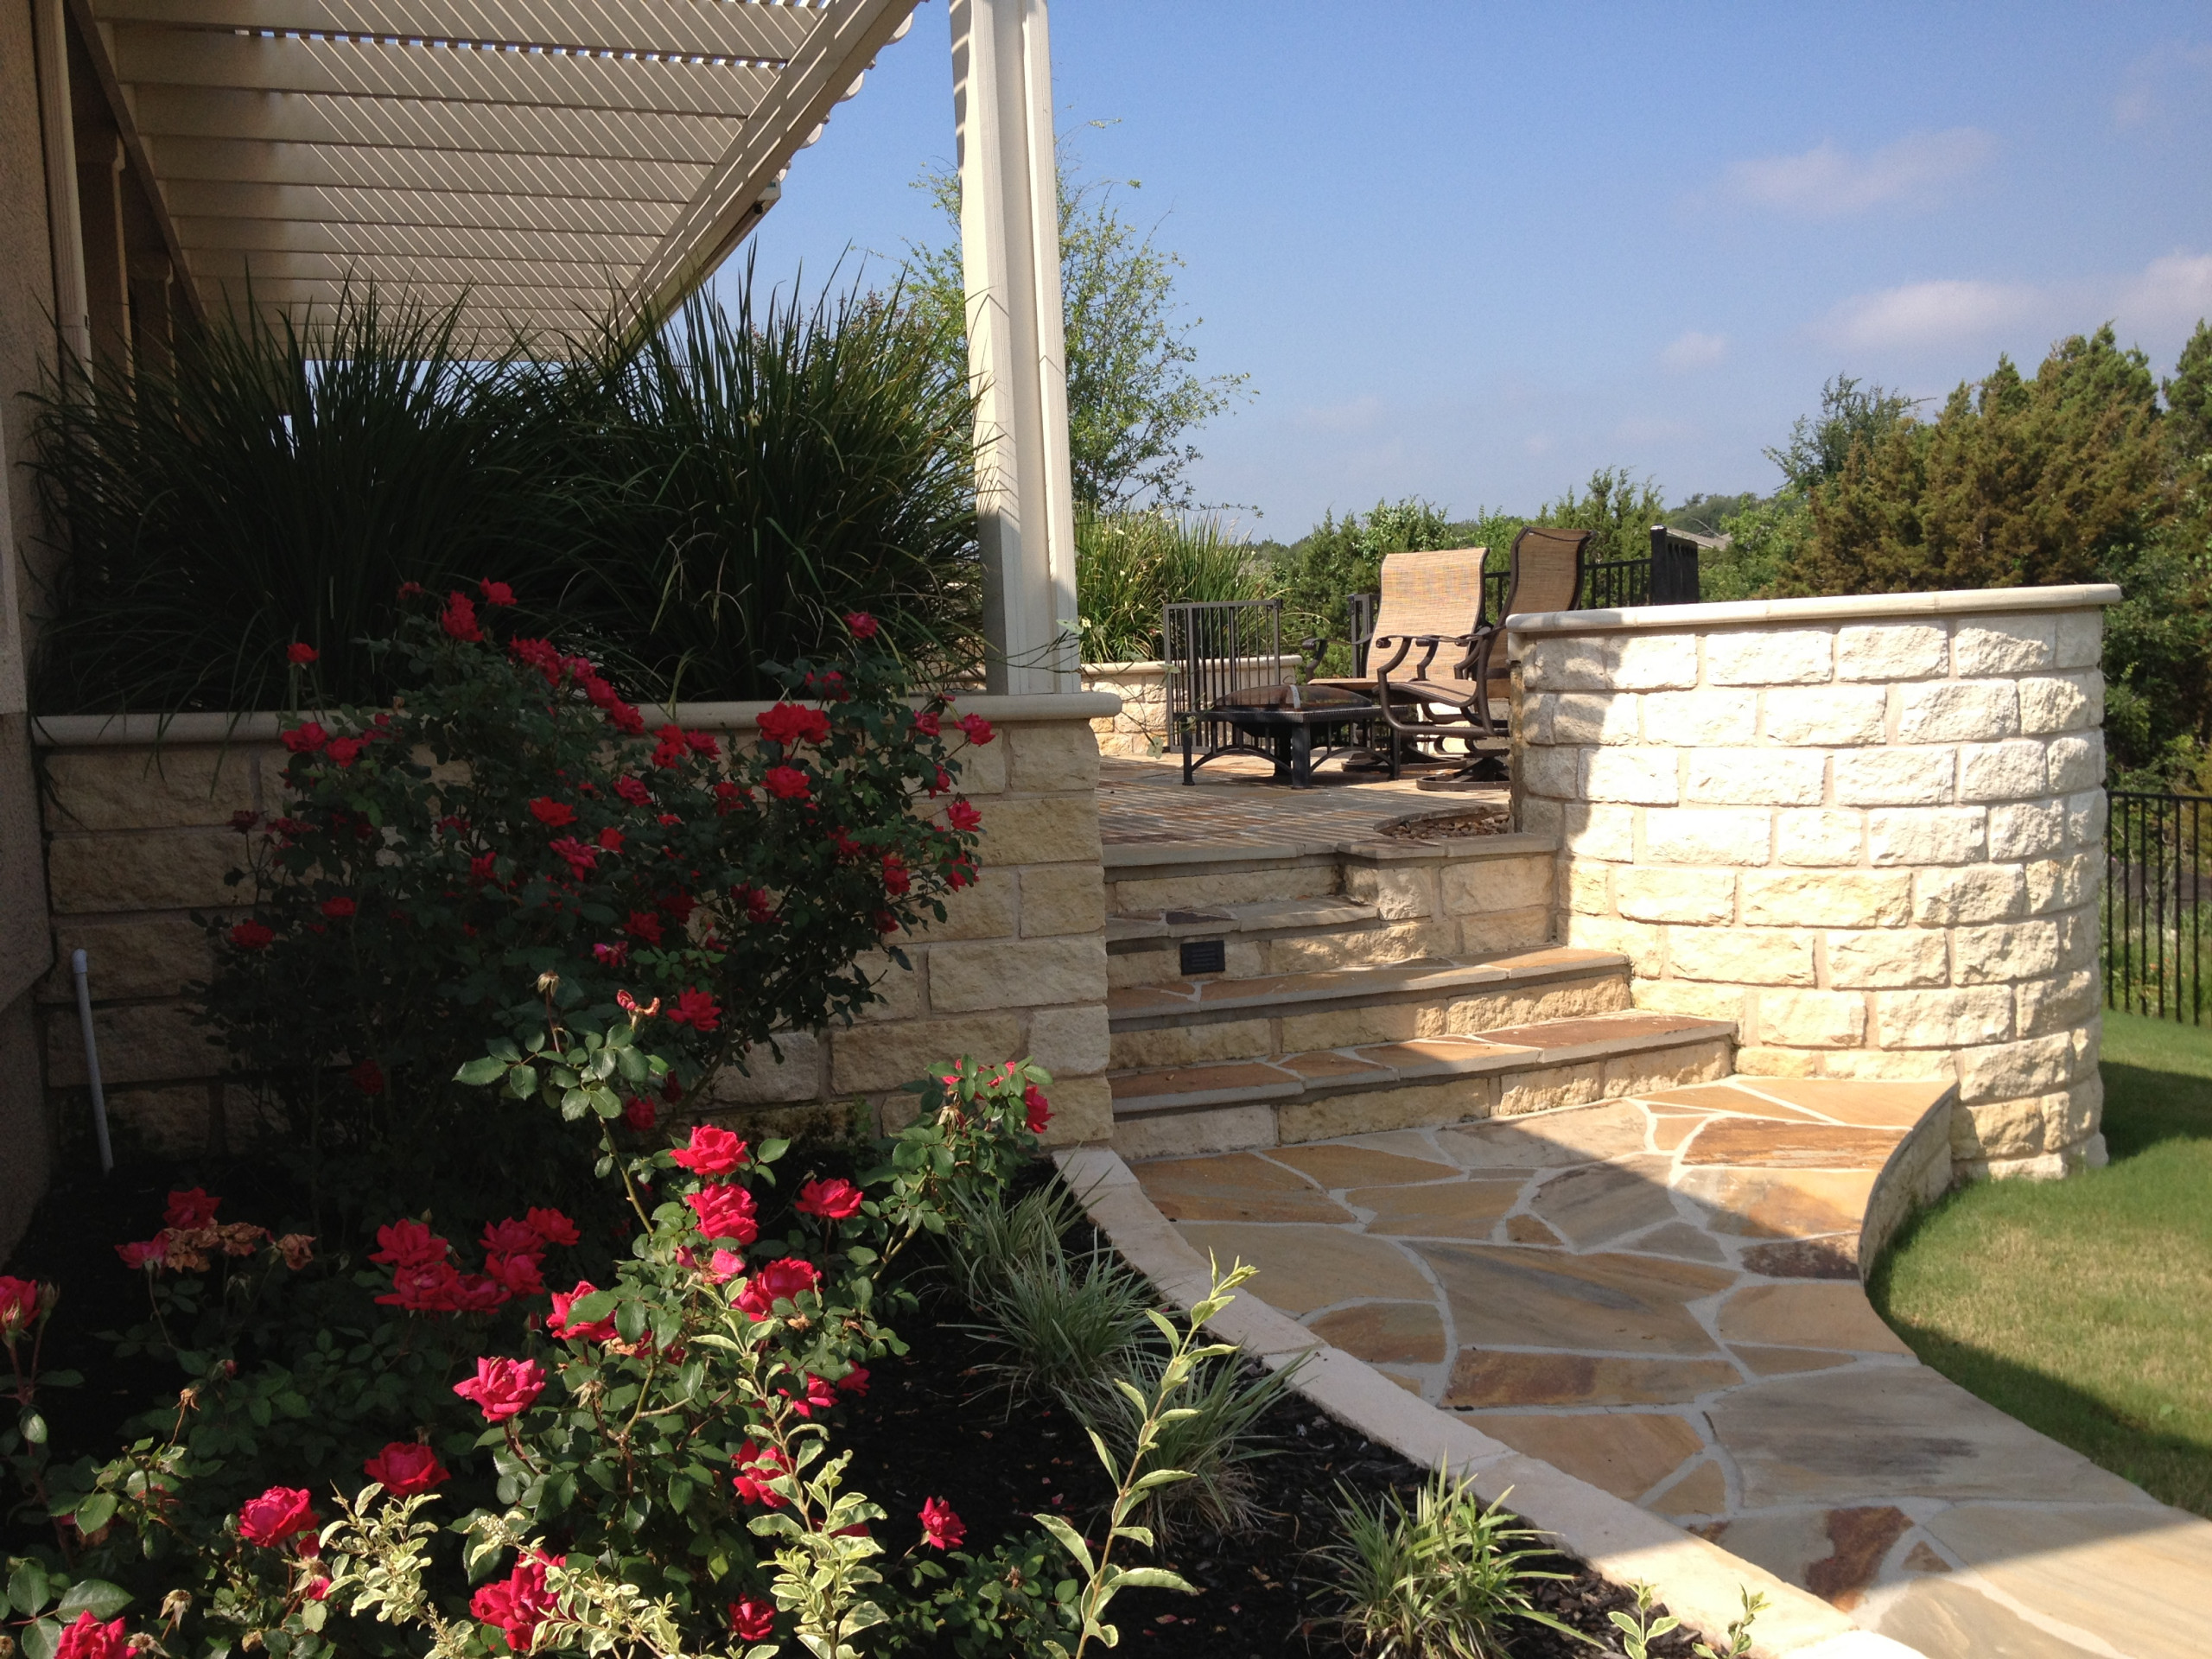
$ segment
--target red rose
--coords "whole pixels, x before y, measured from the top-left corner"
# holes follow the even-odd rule
[[[494,1224],[486,1224],[480,1236],[480,1243],[487,1253],[537,1253],[543,1245],[539,1234],[526,1222],[510,1217]]]
[[[536,798],[529,803],[529,810],[540,823],[550,828],[562,828],[574,823],[577,817],[572,806],[545,798]]]
[[[545,1289],[540,1273],[538,1256],[534,1253],[504,1253],[487,1255],[485,1265],[485,1275],[494,1281],[512,1297],[528,1297],[543,1294]]]
[[[552,1317],[547,1327],[557,1338],[599,1342],[612,1341],[616,1334],[612,1315],[595,1321],[578,1322],[573,1319],[571,1311],[576,1302],[596,1294],[597,1287],[588,1281],[580,1281],[569,1293],[555,1292],[551,1295]]]
[[[689,988],[677,997],[676,1006],[667,1015],[671,1023],[690,1027],[704,1035],[717,1029],[720,1019],[719,1006],[710,993]]]
[[[275,938],[274,931],[259,921],[250,918],[240,922],[229,930],[227,938],[232,946],[244,950],[257,951],[266,948]]]
[[[672,1161],[702,1176],[725,1176],[749,1162],[749,1143],[731,1132],[706,1123],[693,1127],[687,1147],[671,1153]]]
[[[383,1095],[386,1088],[386,1079],[378,1065],[373,1058],[365,1058],[352,1068],[348,1075],[359,1091],[366,1097]]]
[[[808,1372],[802,1393],[794,1395],[788,1389],[782,1391],[796,1414],[802,1418],[810,1418],[815,1410],[827,1410],[836,1403],[834,1389],[825,1379]]]
[[[510,584],[485,579],[479,582],[480,591],[486,604],[496,607],[512,607],[516,602]]]
[[[405,1217],[378,1229],[376,1237],[379,1249],[368,1257],[372,1262],[387,1265],[416,1267],[446,1261],[450,1247],[447,1240],[432,1233],[424,1224]]]
[[[519,1361],[505,1357],[479,1357],[474,1377],[454,1386],[454,1392],[477,1405],[488,1422],[497,1423],[513,1418],[529,1407],[543,1391],[545,1376],[536,1361]]]
[[[614,786],[616,792],[623,800],[632,804],[645,804],[651,800],[651,791],[641,779],[625,774],[619,779]]]
[[[625,1102],[623,1118],[626,1127],[639,1134],[650,1133],[655,1127],[657,1114],[654,1103],[645,1097],[632,1097]]]
[[[740,1641],[749,1643],[764,1641],[774,1635],[776,1609],[772,1602],[747,1597],[728,1604],[728,1617],[733,1635]]]
[[[524,1222],[543,1244],[573,1246],[579,1243],[580,1234],[575,1224],[557,1209],[544,1207],[531,1207],[526,1212]]]
[[[595,960],[604,967],[619,969],[628,965],[629,946],[622,943],[599,943],[593,945],[593,953]]]
[[[449,1478],[449,1473],[442,1465],[432,1447],[415,1441],[394,1441],[363,1465],[365,1473],[394,1496],[403,1497],[429,1491]]]
[[[496,855],[491,852],[471,856],[469,866],[472,883],[480,887],[492,881],[495,876]]]
[[[755,1319],[768,1318],[777,1300],[793,1300],[801,1293],[817,1287],[822,1276],[813,1265],[801,1258],[787,1257],[764,1265],[749,1280],[736,1299],[736,1304]]]
[[[579,879],[596,869],[597,853],[570,836],[563,836],[551,841],[550,849],[569,865],[573,876]]]
[[[870,1372],[868,1367],[855,1364],[835,1384],[838,1391],[861,1395],[866,1395]]]
[[[306,1490],[270,1487],[264,1494],[244,1503],[238,1514],[238,1531],[248,1542],[275,1548],[295,1535],[314,1529],[318,1522],[311,1506],[311,1496]]]
[[[202,1188],[172,1191],[168,1194],[164,1212],[164,1223],[171,1227],[189,1230],[213,1224],[222,1198],[208,1195]]]
[[[497,1309],[511,1299],[511,1294],[502,1282],[488,1274],[455,1274],[452,1286],[450,1311],[469,1313],[487,1313]]]
[[[947,821],[950,828],[957,831],[967,832],[979,830],[982,819],[979,810],[964,798],[957,798],[949,806],[946,812]]]
[[[294,729],[280,734],[280,741],[288,750],[295,753],[310,753],[320,750],[327,740],[327,734],[319,722],[308,721]]]
[[[952,787],[952,778],[943,767],[939,767],[927,791],[932,798],[945,792]]]
[[[875,638],[879,631],[879,624],[872,615],[863,612],[851,612],[845,614],[844,620],[849,629],[856,639],[868,639]]]
[[[596,836],[596,844],[601,849],[619,854],[623,849],[624,836],[620,829],[611,825],[601,829]]]
[[[935,736],[941,735],[941,723],[939,715],[934,711],[925,710],[915,713],[912,718],[915,729],[923,734]]]
[[[440,615],[440,626],[449,637],[465,643],[478,643],[484,638],[477,620],[474,604],[466,594],[454,590],[450,595]]]
[[[396,1266],[393,1271],[393,1290],[375,1299],[379,1305],[396,1306],[410,1312],[456,1312],[461,1308],[464,1292],[461,1276],[450,1262],[441,1261]]]
[[[479,1586],[470,1603],[471,1612],[480,1620],[499,1627],[509,1647],[519,1654],[530,1651],[540,1625],[556,1611],[556,1599],[546,1586],[547,1568],[565,1564],[565,1555],[546,1557],[535,1554],[520,1559],[508,1578]]]
[[[790,1465],[785,1454],[772,1446],[762,1449],[748,1438],[733,1459],[738,1468],[733,1483],[743,1503],[772,1509],[783,1506],[785,1500],[767,1484],[772,1479],[789,1471]]]
[[[931,1497],[925,1500],[919,1514],[927,1544],[942,1551],[957,1548],[964,1538],[965,1528],[955,1511],[941,1499]]]
[[[763,778],[763,783],[771,794],[779,799],[801,800],[809,798],[810,785],[807,774],[799,769],[788,766],[780,765],[768,769]]]
[[[978,746],[987,745],[994,740],[995,733],[988,721],[979,715],[971,714],[961,717],[957,723],[972,743]]]
[[[74,1621],[60,1633],[53,1659],[127,1659],[130,1649],[124,1619],[118,1618],[103,1624],[89,1609],[81,1611]]]
[[[162,1238],[157,1238],[116,1245],[116,1252],[128,1268],[135,1270],[161,1261],[166,1253],[166,1245]]]
[[[397,591],[397,597],[403,601],[409,598],[422,596],[426,591],[420,583],[411,581],[402,582]]]
[[[353,917],[357,912],[356,901],[349,897],[341,895],[325,900],[320,908],[323,916],[334,919],[341,919]]]
[[[39,1287],[37,1282],[10,1276],[0,1276],[0,1335],[12,1337],[28,1327],[35,1319],[38,1312]],[[125,1246],[118,1248],[126,1250],[139,1247]]]
[[[229,823],[234,830],[241,834],[250,833],[259,823],[260,814],[251,809],[241,809],[232,814]]]
[[[775,705],[760,715],[758,724],[763,735],[787,748],[803,741],[818,745],[825,741],[831,732],[829,719],[822,711],[785,702]]]
[[[860,1189],[841,1178],[803,1184],[795,1208],[801,1213],[812,1215],[826,1220],[840,1221],[850,1218],[860,1211],[864,1198]]]
[[[658,916],[651,912],[633,911],[629,913],[624,930],[632,937],[649,945],[658,946],[663,939],[663,924]]]
[[[348,768],[367,746],[366,740],[353,737],[334,739],[329,742],[327,752],[329,758],[341,769]]]
[[[748,1191],[733,1185],[714,1182],[685,1197],[685,1203],[694,1210],[701,1232],[709,1240],[733,1239],[741,1244],[749,1244],[759,1237],[754,1201]]]
[[[288,663],[295,666],[304,666],[318,660],[319,653],[314,647],[302,642],[295,641],[287,647],[286,656]]]
[[[1049,1122],[1052,1115],[1047,1099],[1033,1083],[1025,1089],[1023,1101],[1027,1112],[1027,1127],[1032,1135],[1041,1135]]]
[[[804,682],[806,688],[816,690],[823,702],[837,702],[844,700],[848,695],[842,674],[835,670],[807,674]]]

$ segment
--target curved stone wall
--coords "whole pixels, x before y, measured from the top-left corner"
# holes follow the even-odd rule
[[[2101,1161],[2099,915],[2103,873],[2101,612],[2120,590],[2101,586],[1770,601],[1516,616],[1515,791],[1521,829],[1560,837],[1557,938],[1628,956],[1637,1006],[1737,1020],[1743,1072],[1788,1076],[1956,1079],[1952,1151],[1961,1174],[2050,1173]]]

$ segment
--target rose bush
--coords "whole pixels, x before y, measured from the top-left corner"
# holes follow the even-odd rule
[[[284,730],[286,808],[270,820],[240,815],[251,854],[242,880],[251,914],[212,918],[219,966],[199,995],[203,1019],[246,1079],[278,1109],[320,1200],[316,1230],[334,1236],[372,1203],[466,1214],[478,1190],[506,1183],[553,1194],[575,1166],[524,1111],[455,1088],[454,1072],[497,1030],[518,1041],[554,1014],[603,1026],[622,1016],[620,996],[658,1007],[669,1098],[692,1094],[775,1035],[851,1017],[885,973],[904,970],[901,932],[944,914],[944,897],[972,880],[977,813],[954,793],[961,747],[991,741],[988,721],[949,719],[942,699],[912,706],[902,667],[855,613],[848,655],[774,669],[794,696],[761,716],[759,743],[732,753],[712,734],[647,721],[589,660],[539,639],[498,636],[506,589],[487,582],[478,594],[415,595],[386,653],[407,690],[391,708],[321,713]]]

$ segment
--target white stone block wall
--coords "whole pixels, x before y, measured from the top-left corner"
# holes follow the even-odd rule
[[[1556,938],[1628,956],[1637,1007],[1737,1020],[1743,1072],[1855,1078],[1955,1078],[1961,1090],[1952,1152],[1962,1174],[2053,1173],[2101,1162],[2099,906],[2104,873],[2101,613],[2119,590],[2097,587],[1656,607],[1519,618],[1515,784],[1519,828],[1560,840]]]
[[[914,1109],[900,1084],[965,1052],[987,1061],[1032,1055],[1053,1071],[1054,1144],[1103,1140],[1110,1131],[1103,874],[1096,804],[1098,754],[1090,724],[1111,713],[1101,696],[961,696],[958,707],[992,720],[998,740],[963,753],[960,787],[983,815],[978,883],[949,899],[947,920],[901,939],[912,971],[877,958],[880,996],[851,1027],[785,1037],[781,1059],[758,1052],[749,1072],[718,1078],[713,1105],[779,1128],[798,1128],[860,1101],[892,1127]],[[223,874],[244,861],[245,842],[227,825],[234,810],[280,811],[283,761],[275,716],[246,715],[226,743],[227,715],[181,715],[156,748],[149,721],[67,717],[42,721],[48,869],[57,965],[38,988],[51,1106],[85,1120],[86,1079],[68,954],[80,946],[91,954],[95,1026],[111,1116],[133,1141],[181,1154],[252,1135],[248,1103],[225,1077],[225,1059],[192,1022],[181,987],[211,970],[212,953],[191,912],[226,914],[238,904]],[[747,744],[764,703],[679,705],[678,721]]]

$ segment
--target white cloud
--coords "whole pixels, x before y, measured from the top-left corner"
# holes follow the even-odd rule
[[[2207,81],[2212,79],[2212,46],[2175,45],[2147,56],[2132,65],[2124,85],[2113,101],[2114,124],[2124,129],[2139,129],[2164,124],[2173,111],[2173,103],[2202,105]]]
[[[1692,330],[1684,333],[1659,353],[1659,360],[1662,366],[1678,372],[1685,372],[1716,365],[1727,356],[1728,342],[1726,336]]]
[[[1994,154],[1997,143],[1989,132],[1962,127],[1909,135],[1865,156],[1853,156],[1828,140],[1802,154],[1760,158],[1736,162],[1729,168],[1726,183],[1732,196],[1751,205],[1819,218],[1848,215],[1888,203],[1925,204],[1941,194],[1942,188],[1976,171]]]
[[[1371,429],[1380,422],[1384,410],[1381,398],[1367,393],[1336,404],[1304,407],[1293,416],[1297,425],[1309,430],[1335,434],[1347,434]]]
[[[2135,327],[2187,328],[2200,318],[2212,317],[2212,255],[2176,254],[2153,260],[2141,275],[2129,281],[2120,293],[2117,315]]]
[[[1848,299],[1831,311],[1815,331],[1834,345],[1866,351],[1946,344],[1979,337],[2030,320],[2044,308],[2042,291],[2031,286],[1966,280],[1936,280],[1906,284]]]

